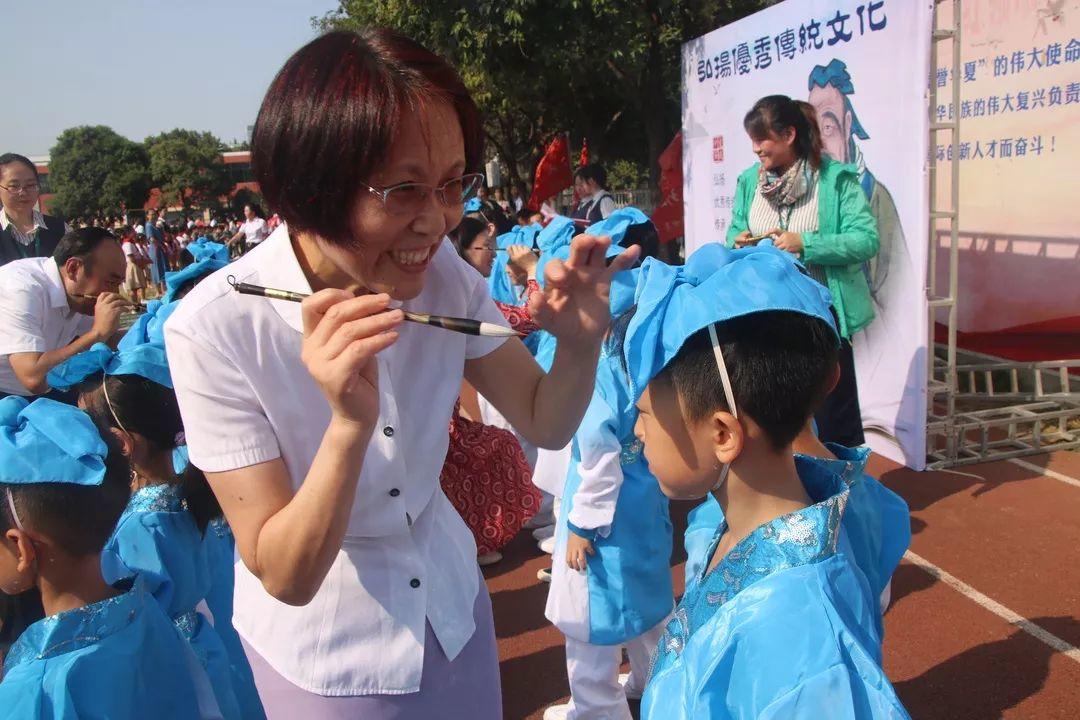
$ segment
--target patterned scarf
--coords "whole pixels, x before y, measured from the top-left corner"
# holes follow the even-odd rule
[[[811,186],[813,175],[812,169],[805,159],[799,159],[782,175],[766,171],[763,165],[759,169],[759,186],[761,194],[775,208],[794,205],[805,195]]]

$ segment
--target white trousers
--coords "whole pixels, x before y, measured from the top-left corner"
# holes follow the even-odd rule
[[[596,645],[566,637],[567,670],[571,696],[566,720],[632,720],[627,700],[627,692],[639,698],[645,687],[653,653],[656,649],[667,623],[666,619],[642,635],[627,642],[624,646]],[[618,681],[619,671],[622,661],[622,647],[626,648],[630,664],[630,677],[625,691]]]

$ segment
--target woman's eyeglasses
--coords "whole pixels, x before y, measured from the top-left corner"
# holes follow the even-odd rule
[[[465,175],[452,179],[437,187],[422,183],[403,183],[383,188],[366,186],[369,191],[381,200],[387,212],[392,215],[404,215],[418,213],[427,203],[433,192],[444,206],[453,207],[462,205],[475,196],[483,181],[483,174],[476,173]]]

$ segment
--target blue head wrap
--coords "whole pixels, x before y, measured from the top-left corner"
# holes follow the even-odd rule
[[[140,344],[128,349],[115,351],[103,343],[97,343],[88,350],[73,356],[53,368],[47,375],[47,382],[51,387],[65,391],[99,372],[108,375],[137,375],[169,388],[173,387],[164,346],[153,343]]]
[[[83,486],[96,486],[102,483],[105,473],[105,461],[108,449],[92,419],[78,408],[45,398],[37,399],[31,404],[23,397],[10,396],[0,400],[0,484],[17,485],[40,483],[65,483]]]
[[[481,200],[478,197],[474,197],[465,203],[464,208],[464,213],[471,213],[480,211],[482,206]]]
[[[164,303],[171,303],[177,300],[177,295],[184,284],[192,280],[206,276],[226,266],[228,261],[221,261],[218,257],[211,255],[197,261],[178,271],[165,273],[165,281],[167,290],[163,299]]]
[[[556,216],[540,234],[537,238],[541,251],[536,270],[537,280],[543,288],[544,267],[553,259],[568,261],[572,239],[575,235],[574,220],[561,216]],[[636,208],[626,207],[615,211],[607,219],[597,222],[585,229],[584,234],[610,237],[612,243],[605,254],[609,258],[621,253],[625,250],[620,246],[630,226],[648,222],[649,218]]]
[[[632,401],[637,401],[646,386],[675,356],[689,337],[713,324],[754,313],[775,310],[798,312],[825,321],[835,332],[836,327],[830,308],[832,301],[828,290],[801,272],[798,262],[790,255],[765,242],[756,246],[732,250],[720,244],[709,244],[695,252],[684,266],[671,266],[649,257],[639,270],[635,299],[637,308],[627,327],[622,347],[628,368]]]
[[[180,305],[176,302],[164,303],[160,300],[152,300],[147,305],[146,310],[127,331],[118,343],[118,350],[123,351],[132,349],[137,346],[148,343],[152,343],[164,346],[163,328],[166,320]]]
[[[223,264],[228,264],[230,260],[229,253],[229,248],[224,244],[212,241],[205,237],[201,237],[188,245],[186,248],[196,262],[209,259],[215,259],[219,261]]]
[[[542,228],[538,223],[528,226],[516,226],[508,232],[500,235],[496,238],[497,249],[491,273],[488,279],[489,289],[492,297],[495,301],[509,305],[522,305],[522,299],[517,296],[506,271],[509,260],[507,249],[512,245],[522,245],[528,247],[535,247],[536,238]]]
[[[818,86],[823,88],[831,86],[838,90],[844,97],[845,111],[851,114],[852,120],[852,135],[864,140],[870,137],[859,121],[850,100],[850,95],[854,94],[853,82],[844,62],[834,58],[825,66],[815,66],[810,73],[808,81],[808,91]]]

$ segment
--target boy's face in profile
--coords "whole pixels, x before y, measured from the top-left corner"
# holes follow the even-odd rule
[[[717,454],[716,432],[712,415],[697,424],[686,421],[681,401],[673,384],[664,374],[649,383],[637,404],[639,415],[634,429],[635,435],[644,445],[644,453],[650,470],[657,479],[664,494],[671,499],[698,499],[709,493],[719,478],[721,462]]]

